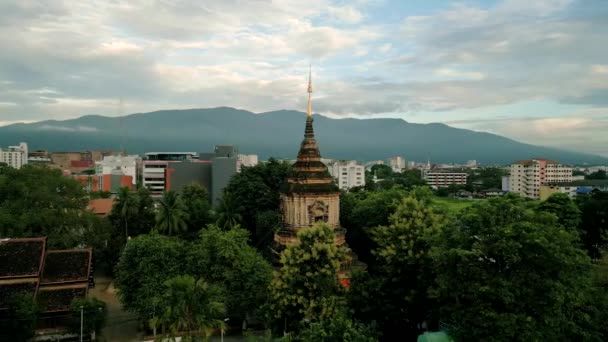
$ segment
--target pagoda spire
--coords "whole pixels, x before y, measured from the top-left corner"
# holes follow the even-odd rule
[[[308,100],[307,113],[307,117],[312,117],[312,109],[311,100],[312,90],[311,71],[311,67],[309,64],[309,74],[308,87],[307,92],[308,90]]]

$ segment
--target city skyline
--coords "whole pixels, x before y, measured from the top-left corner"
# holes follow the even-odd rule
[[[313,65],[315,84],[313,112],[332,117],[398,117],[410,122],[441,122],[458,127],[496,133],[525,142],[606,155],[608,120],[608,65],[605,60],[608,48],[603,42],[608,30],[608,4],[600,1],[521,1],[409,2],[364,0],[347,3],[327,0],[300,2],[288,1],[232,3],[227,1],[187,2],[101,4],[67,1],[49,3],[7,3],[0,5],[0,40],[6,48],[0,61],[0,125],[50,119],[65,119],[90,114],[113,116],[161,109],[200,108],[231,106],[259,112],[285,108],[303,111],[307,104],[304,94],[309,63]]]

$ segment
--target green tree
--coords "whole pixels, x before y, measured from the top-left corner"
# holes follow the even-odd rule
[[[268,301],[268,295],[267,290],[271,280],[272,274],[271,266],[257,253],[256,249],[248,245],[248,231],[237,227],[228,231],[222,230],[216,226],[210,225],[200,232],[199,239],[188,248],[187,258],[185,260],[184,271],[196,277],[201,276],[211,283],[220,285],[225,291],[227,314],[235,320],[244,319],[249,315],[256,316],[259,308]]]
[[[224,190],[225,194],[229,194],[231,199],[239,205],[235,209],[240,216],[240,223],[245,227],[250,230],[253,240],[253,244],[262,250],[267,249],[274,231],[275,226],[266,219],[272,215],[268,212],[273,212],[278,213],[280,204],[280,191],[288,175],[290,168],[289,164],[285,162],[280,162],[272,158],[268,162],[259,164],[253,167],[243,167],[240,173],[234,175],[227,186]],[[219,224],[221,228],[223,224]]]
[[[121,221],[123,225],[124,229],[124,233],[125,241],[128,240],[129,234],[129,228],[128,226],[129,218],[134,215],[136,205],[135,204],[136,199],[130,189],[126,187],[121,187],[117,195],[116,200],[112,209],[116,208],[116,212],[117,216]]]
[[[602,170],[598,170],[598,171],[591,173],[585,177],[585,179],[592,180],[604,180],[608,179],[608,175],[607,175],[606,171]]]
[[[34,336],[34,334],[40,310],[34,298],[31,294],[18,294],[8,299],[8,310],[4,314],[0,314],[0,341],[27,341]]]
[[[197,280],[193,277],[189,275],[182,275],[170,279],[164,282],[164,289],[161,296],[158,314],[152,320],[168,328],[172,337],[181,332],[186,332],[186,340],[192,341],[194,336],[201,334],[206,342],[208,339],[216,328],[224,328],[223,316],[225,312],[225,306],[223,302],[223,297],[220,288],[214,285],[205,282],[202,278]]]
[[[371,168],[371,172],[372,176],[374,175],[379,179],[390,179],[392,178],[394,173],[393,172],[391,167],[387,165],[377,164],[378,165],[373,165]]]
[[[346,252],[344,248],[335,245],[333,230],[323,223],[319,223],[312,227],[298,231],[298,241],[287,246],[280,256],[281,269],[275,273],[270,287],[271,305],[275,319],[288,330],[297,330],[300,322],[307,320],[311,322],[328,320],[340,309],[342,290],[338,278],[341,263],[345,262]]]
[[[556,215],[558,219],[558,223],[571,232],[578,232],[578,229],[581,222],[581,212],[575,202],[569,198],[568,194],[557,193],[552,195],[546,200],[539,203],[538,210]]]
[[[405,336],[412,339],[422,332],[422,326],[431,326],[433,309],[436,305],[433,299],[429,297],[428,290],[434,283],[433,261],[430,253],[433,239],[447,222],[446,218],[436,212],[429,203],[429,196],[420,192],[411,194],[399,202],[395,212],[389,217],[389,225],[372,229],[372,238],[376,245],[373,252],[376,267],[370,270],[369,277],[380,281],[376,284],[368,283],[370,288],[364,289],[359,286],[354,288],[368,292],[377,291],[371,295],[377,299],[373,303],[376,307],[370,310],[368,302],[361,309],[361,317],[370,320],[370,311],[376,317],[387,317],[380,326],[387,338]],[[354,309],[360,305],[360,298],[354,298]],[[358,292],[352,291],[351,298],[361,296]]]
[[[608,325],[604,323],[608,322],[608,251],[604,251],[603,255],[594,266],[593,279],[593,284],[594,288],[589,297],[589,301],[595,310],[594,314],[595,314],[594,326],[599,328],[602,342],[608,340]]]
[[[184,205],[179,197],[179,194],[173,191],[169,191],[164,193],[162,197],[159,201],[159,208],[156,219],[156,228],[161,232],[171,235],[186,231],[187,229],[187,216]]]
[[[377,333],[370,327],[348,318],[347,314],[343,312],[339,312],[330,319],[325,320],[318,322],[311,322],[302,327],[297,335],[293,336],[289,336],[281,340],[297,342],[337,341],[350,342],[373,342],[378,340]]]
[[[376,246],[371,239],[369,232],[371,228],[382,225],[387,225],[389,217],[395,210],[400,199],[408,195],[406,190],[399,186],[387,190],[357,193],[353,194],[344,195],[340,198],[346,202],[340,207],[346,211],[341,211],[340,219],[341,225],[347,229],[347,241],[349,245],[362,261],[368,264],[374,262],[370,251]]]
[[[163,283],[167,280],[182,273],[184,269],[185,247],[183,242],[175,238],[157,234],[141,235],[130,240],[123,251],[116,267],[116,285],[118,289],[118,296],[124,308],[129,311],[138,314],[143,318],[149,318],[156,311],[155,298],[164,291]]]
[[[20,237],[47,236],[49,248],[71,248],[83,244],[81,231],[89,219],[82,216],[87,212],[88,196],[80,184],[72,178],[63,176],[59,170],[53,170],[43,167],[25,166],[20,169],[15,169],[8,167],[0,167],[0,237]]]
[[[510,195],[481,202],[464,210],[457,224],[444,227],[434,243],[432,253],[436,270],[437,284],[433,292],[441,302],[440,314],[442,321],[452,326],[451,334],[459,339],[504,341],[523,340],[593,340],[598,336],[590,329],[590,318],[584,314],[585,296],[589,291],[591,263],[584,251],[578,248],[577,236],[559,225],[554,215],[534,211],[520,197]]]
[[[187,218],[186,223],[188,229],[186,235],[189,238],[195,238],[197,233],[204,227],[211,222],[210,211],[211,211],[211,207],[207,190],[200,185],[193,183],[195,184],[188,185],[183,188],[181,192],[181,198]]]
[[[238,202],[234,199],[230,193],[224,193],[222,198],[216,211],[216,225],[226,230],[234,228],[240,225],[242,219],[242,215],[238,212],[240,212],[239,207],[236,206]]]
[[[588,197],[581,200],[579,207],[581,211],[581,221],[579,230],[582,232],[582,242],[592,259],[599,259],[601,255],[601,251],[608,246],[608,193],[604,192],[598,192],[592,194]]]
[[[83,331],[85,334],[89,334],[93,332],[99,333],[106,324],[107,312],[105,303],[95,298],[76,298],[72,300],[70,309],[71,313],[70,328],[72,332],[79,333],[81,326],[81,310],[83,319],[82,321]]]

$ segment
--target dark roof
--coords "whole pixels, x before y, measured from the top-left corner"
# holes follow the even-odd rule
[[[562,183],[555,182],[543,184],[543,185],[554,186],[560,186],[579,187],[577,186],[586,187],[608,187],[608,180],[577,180],[579,181],[565,182],[560,182]]]
[[[45,284],[50,283],[60,283],[82,281],[87,281],[89,276],[92,252],[91,249],[76,249],[72,250],[51,250],[47,252],[43,271],[41,279],[41,283]]]
[[[29,294],[33,296],[35,295],[38,284],[38,278],[31,278],[33,279],[6,280],[0,283],[0,310],[7,309],[9,304],[10,300],[19,294]]]
[[[46,246],[46,238],[23,238],[21,239],[0,239],[0,279],[6,278],[25,277],[35,277],[39,275]]]
[[[77,285],[52,287],[41,287],[38,293],[38,302],[42,312],[46,312],[69,311],[71,303],[74,298],[82,298],[86,297],[88,287],[87,284],[75,284]]]

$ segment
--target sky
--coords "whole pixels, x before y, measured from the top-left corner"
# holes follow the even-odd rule
[[[524,142],[608,155],[608,0],[506,0],[502,1],[350,0],[160,0],[100,1],[64,0],[42,1],[32,0],[0,2],[0,125],[54,119],[60,120],[91,114],[112,116],[153,110],[228,106],[259,112],[286,109],[306,110],[306,86],[309,65],[313,65],[313,112],[336,118],[346,117],[363,118],[394,117],[417,123],[440,122],[457,127],[496,133]]]

